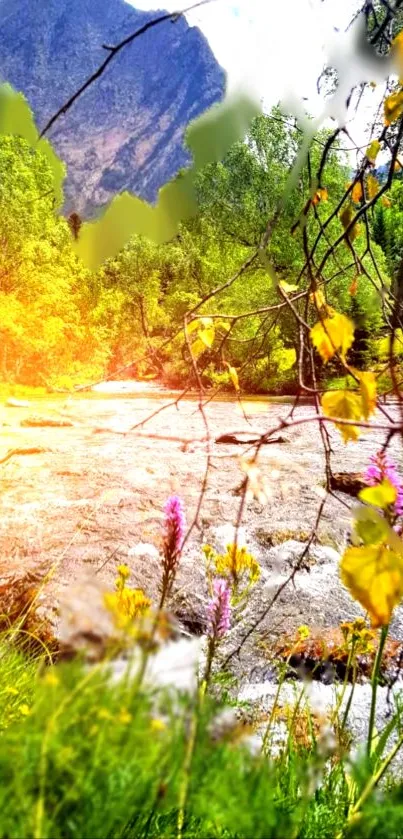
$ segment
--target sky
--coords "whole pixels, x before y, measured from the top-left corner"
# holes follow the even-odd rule
[[[217,59],[227,72],[227,86],[230,91],[242,87],[251,89],[262,101],[266,111],[279,102],[284,102],[287,111],[292,113],[294,100],[303,101],[306,111],[318,118],[324,111],[324,100],[317,91],[317,80],[330,54],[343,57],[342,37],[357,8],[361,4],[359,0],[270,0],[215,0],[210,4],[188,14],[189,23],[199,26],[206,36]],[[352,137],[359,146],[367,141],[367,126],[373,112],[371,94],[366,94],[367,98],[359,116],[349,124]],[[129,0],[136,8],[148,10],[164,9],[174,11],[181,7],[180,0],[166,0],[160,4],[154,0]],[[182,8],[192,1],[183,0]]]
[[[228,73],[229,89],[241,84],[250,84],[269,107],[279,101],[288,90],[293,90],[298,96],[307,96],[312,108],[318,108],[317,96],[315,92],[316,80],[325,61],[324,43],[329,39],[335,26],[344,29],[357,5],[357,0],[328,0],[324,3],[319,0],[215,0],[211,4],[189,14],[189,22],[199,25],[206,36],[219,62]],[[149,0],[132,0],[136,8],[150,10],[158,8],[158,4]],[[176,0],[164,0],[163,7],[169,11],[177,10],[181,4]]]

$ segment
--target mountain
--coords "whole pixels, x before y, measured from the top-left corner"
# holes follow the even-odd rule
[[[115,193],[127,189],[150,201],[155,200],[159,188],[176,174],[190,160],[182,142],[187,124],[224,95],[225,77],[206,40],[198,28],[189,26],[183,17],[174,22],[169,20],[148,31],[123,50],[111,63],[105,72],[55,125],[48,136],[67,165],[66,209],[89,215],[107,203]],[[103,44],[115,44],[160,13],[138,11],[123,0],[0,0],[0,78],[24,93],[33,109],[38,127],[42,127],[106,57]]]

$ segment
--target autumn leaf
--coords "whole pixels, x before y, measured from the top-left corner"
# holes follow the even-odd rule
[[[353,420],[360,421],[362,414],[362,401],[360,395],[346,390],[339,390],[337,391],[329,391],[323,395],[321,401],[322,409],[325,415],[334,418],[339,418],[345,420]],[[336,426],[340,431],[345,442],[357,440],[360,434],[360,430],[356,426],[336,423]]]
[[[365,506],[355,510],[353,537],[358,537],[364,545],[388,544],[393,547],[390,539],[391,529],[385,517],[379,513],[372,507]],[[393,539],[398,538],[393,530]]]
[[[365,420],[368,420],[370,416],[374,413],[376,406],[376,398],[377,394],[376,387],[376,381],[375,374],[370,371],[363,372],[359,371],[355,371],[356,374],[359,380],[362,403],[362,414]]]
[[[380,150],[381,146],[380,142],[377,140],[373,140],[368,147],[366,151],[366,157],[373,165]]]
[[[386,544],[349,547],[344,553],[340,565],[341,579],[355,599],[368,611],[373,628],[385,626],[390,622],[394,608],[400,601],[403,595],[403,556],[390,549]]]
[[[191,349],[194,358],[198,358],[206,349],[206,344],[199,338],[193,342]]]
[[[340,219],[345,231],[348,229],[351,222],[354,216],[354,210],[352,206],[348,204],[340,214]],[[356,223],[348,232],[347,237],[351,243],[358,236],[359,232],[359,227]]]
[[[357,292],[358,288],[358,275],[356,275],[353,279],[349,288],[349,292],[351,296],[355,296]]]
[[[215,330],[214,325],[211,325],[199,330],[198,335],[203,344],[208,348],[211,348],[214,342],[215,336]]]
[[[386,208],[390,208],[392,204],[391,200],[386,196],[382,196],[381,201],[382,206]]]
[[[363,194],[361,181],[357,181],[354,185],[351,193],[352,201],[357,204],[361,201]]]
[[[318,188],[312,200],[313,204],[317,205],[318,203],[322,201],[326,202],[328,199],[328,192],[326,188]]]
[[[294,284],[290,284],[285,281],[279,281],[279,286],[284,292],[288,294],[299,290],[298,286]]]
[[[384,102],[384,122],[386,126],[388,126],[399,118],[403,112],[403,91],[396,91],[387,97]]]
[[[310,294],[310,299],[317,309],[319,310],[327,307],[326,300],[323,291],[320,289],[318,289]]]
[[[380,483],[372,487],[367,487],[360,491],[359,496],[358,496],[360,500],[375,507],[385,510],[387,509],[395,503],[397,496],[397,491],[390,481],[385,479]]]
[[[378,193],[380,186],[379,182],[377,180],[374,176],[370,174],[367,178],[366,183],[366,188],[369,201],[376,197]]]
[[[345,316],[336,312],[332,316],[320,321],[313,326],[310,332],[311,342],[326,363],[329,360],[339,351],[343,358],[354,341],[354,324]]]
[[[394,60],[398,74],[401,76],[403,72],[403,33],[401,32],[392,40],[391,55],[393,60]]]
[[[238,374],[236,369],[228,363],[226,363],[227,369],[228,367],[228,372],[236,392],[240,391],[239,379]]]

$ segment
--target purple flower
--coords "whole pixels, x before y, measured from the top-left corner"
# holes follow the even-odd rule
[[[213,596],[208,605],[208,635],[212,638],[216,639],[223,636],[230,628],[231,619],[230,590],[227,581],[222,579],[215,579],[213,585]]]
[[[180,498],[176,496],[171,496],[166,503],[164,510],[165,514],[164,527],[163,552],[162,562],[163,572],[161,584],[161,590],[160,609],[164,604],[166,598],[170,595],[176,575],[184,540],[186,525],[183,504]]]
[[[178,496],[171,496],[167,501],[164,508],[165,516],[164,528],[165,530],[165,538],[164,540],[166,552],[171,556],[177,556],[181,550],[184,538],[186,525],[185,520],[184,509],[182,501]]]
[[[367,469],[365,474],[364,479],[369,486],[374,486],[384,480],[388,480],[393,485],[396,490],[397,494],[396,500],[394,504],[394,512],[397,517],[403,514],[403,483],[398,473],[395,465],[387,456],[385,452],[381,451],[370,458],[370,464]]]

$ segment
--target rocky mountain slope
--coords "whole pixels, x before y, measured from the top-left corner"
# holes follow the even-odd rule
[[[198,28],[189,26],[183,18],[174,23],[167,21],[149,31],[121,52],[105,73],[55,125],[49,136],[68,168],[66,187],[66,207],[89,215],[109,201],[115,193],[127,189],[149,200],[154,200],[159,188],[176,174],[189,160],[182,141],[187,124],[222,97],[225,83],[223,71],[217,63],[206,40]],[[154,16],[156,12],[139,12],[123,0],[0,0],[0,79],[23,91],[33,109],[39,129],[94,70],[105,57],[104,44],[115,44]]]

